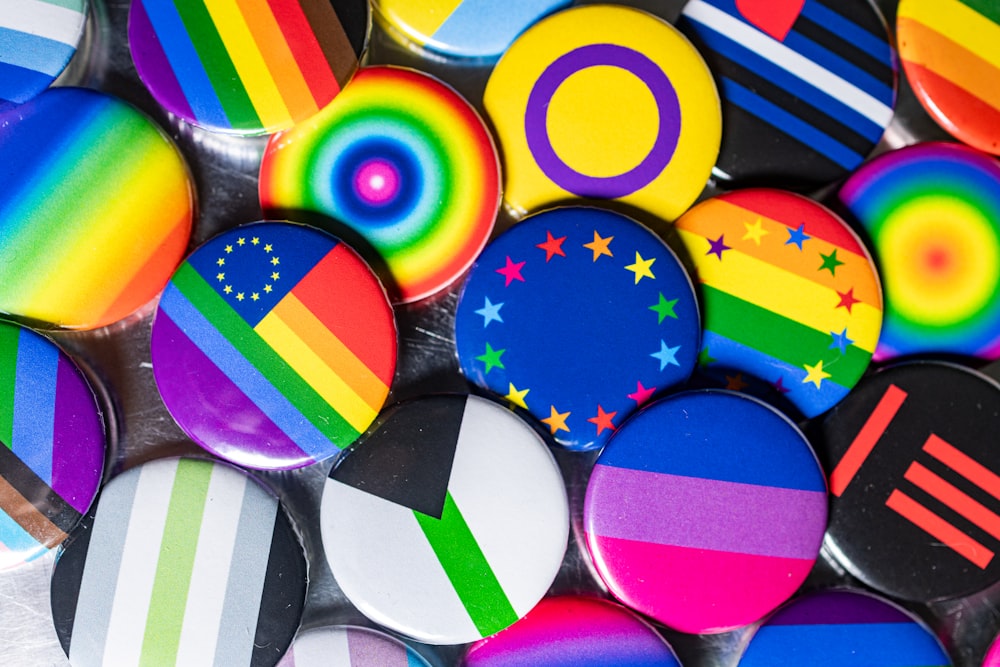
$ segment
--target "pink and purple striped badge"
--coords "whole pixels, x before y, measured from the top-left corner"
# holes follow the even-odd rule
[[[680,393],[652,404],[621,426],[600,456],[589,481],[584,509],[585,539],[598,572],[614,596],[628,606],[680,631],[695,633],[724,632],[756,621],[790,597],[811,571],[821,545],[827,517],[826,483],[819,465],[805,437],[787,418],[758,400],[723,390]]]

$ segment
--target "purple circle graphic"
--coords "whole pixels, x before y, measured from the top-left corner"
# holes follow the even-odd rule
[[[593,44],[577,48],[561,56],[550,64],[536,81],[529,96],[525,116],[525,129],[528,146],[537,164],[552,181],[562,188],[578,196],[612,199],[628,195],[644,187],[656,178],[669,163],[675,151],[681,130],[681,112],[677,95],[669,79],[659,66],[644,54],[623,46],[612,44]],[[552,97],[559,87],[574,73],[593,66],[612,66],[626,70],[645,83],[657,104],[660,120],[658,135],[650,151],[638,165],[626,172],[615,176],[599,177],[582,174],[567,165],[556,153],[549,139],[547,128],[547,111]]]

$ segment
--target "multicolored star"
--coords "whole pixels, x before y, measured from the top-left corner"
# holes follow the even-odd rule
[[[594,234],[594,240],[589,243],[583,244],[583,247],[590,249],[593,253],[593,261],[596,262],[599,257],[603,255],[614,257],[609,247],[610,243],[613,240],[614,236],[605,237],[601,237],[595,229]]]
[[[652,264],[656,261],[655,257],[647,260],[643,258],[637,250],[635,256],[635,263],[623,267],[627,270],[635,273],[635,280],[634,284],[638,284],[641,279],[645,277],[655,280],[655,276],[651,270]]]
[[[617,415],[617,410],[609,413],[605,411],[601,405],[598,405],[598,411],[596,416],[587,419],[587,421],[594,424],[597,428],[597,435],[599,436],[606,430],[614,431],[616,428],[613,422],[614,417]]]
[[[784,245],[795,244],[801,252],[803,249],[803,243],[806,241],[811,239],[812,237],[804,233],[804,223],[802,223],[794,230],[788,229],[789,238],[785,241]]]
[[[525,261],[515,263],[508,255],[505,266],[497,269],[495,271],[505,277],[505,287],[509,287],[514,280],[525,282],[525,280],[521,273],[521,269],[526,265]]]
[[[554,406],[550,405],[550,417],[539,420],[549,426],[551,434],[554,435],[559,431],[565,431],[569,432],[570,428],[566,424],[566,419],[570,416],[571,412],[568,411],[564,413],[558,412]]]
[[[698,361],[698,366],[705,367],[717,361],[717,359],[711,356],[708,345],[707,345],[699,352]]]
[[[509,388],[508,393],[503,397],[513,405],[526,410],[528,409],[525,399],[530,390],[530,389],[517,390],[513,383],[509,383]]]
[[[734,376],[725,375],[727,382],[725,389],[735,391],[741,391],[750,385],[744,380],[742,373],[738,373]]]
[[[566,256],[562,248],[562,243],[567,239],[566,235],[557,239],[553,237],[550,231],[546,231],[547,238],[545,242],[537,244],[536,247],[546,251],[546,262],[552,259],[553,256],[558,255],[564,257]]]
[[[657,313],[658,317],[658,324],[662,323],[667,316],[675,319],[678,317],[674,311],[674,307],[677,303],[679,299],[667,300],[662,293],[659,293],[658,299],[658,303],[649,307],[649,309]]]
[[[752,240],[758,246],[760,246],[762,237],[770,233],[769,230],[764,229],[763,224],[763,219],[759,216],[756,221],[752,224],[748,222],[743,223],[746,229],[746,232],[741,240]]]
[[[806,364],[802,367],[807,371],[806,377],[801,381],[804,383],[813,383],[820,390],[822,381],[831,377],[831,375],[823,370],[823,361],[821,360],[812,366]]]
[[[494,368],[506,369],[501,361],[501,357],[507,349],[494,350],[488,342],[486,344],[486,351],[482,355],[475,357],[475,359],[485,364],[485,373],[487,374]]]
[[[828,255],[820,254],[822,260],[822,264],[817,271],[821,271],[825,269],[830,271],[831,275],[835,276],[836,268],[844,264],[845,263],[837,258],[837,249],[835,249]]]
[[[721,262],[722,256],[725,251],[733,248],[725,244],[724,239],[724,234],[721,234],[716,240],[707,239],[710,244],[710,249],[704,254],[709,255],[715,254]]]
[[[485,302],[483,308],[473,311],[484,318],[483,324],[484,328],[494,321],[503,323],[503,320],[499,313],[504,304],[503,302],[493,304],[487,295],[485,298]]]
[[[776,391],[783,395],[788,393],[792,390],[784,385],[784,376],[779,376],[776,381],[772,385]]]
[[[855,342],[846,335],[847,330],[846,326],[841,333],[830,332],[833,340],[828,349],[839,349],[841,353],[846,353],[848,347]]]
[[[850,314],[852,311],[852,307],[857,303],[861,303],[860,299],[855,298],[853,294],[854,288],[852,287],[846,292],[837,292],[840,299],[837,305],[835,308],[845,307]]]
[[[661,338],[660,350],[649,355],[660,361],[660,371],[663,371],[667,365],[673,365],[680,366],[679,362],[676,359],[676,354],[679,350],[681,346],[677,346],[672,348],[667,346],[665,342]]]
[[[641,405],[647,401],[656,391],[656,387],[647,388],[643,386],[642,381],[637,381],[637,388],[635,392],[627,395],[628,398],[634,401],[639,405]]]

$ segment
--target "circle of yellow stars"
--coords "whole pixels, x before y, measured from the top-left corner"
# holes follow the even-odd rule
[[[260,291],[251,292],[248,297],[244,291],[236,292],[234,298],[241,302],[247,298],[257,302],[261,297],[261,292],[266,293],[273,292],[273,283],[280,279],[280,272],[276,269],[280,264],[280,257],[272,254],[274,250],[272,244],[266,242],[263,246],[264,252],[272,256],[269,261],[274,269],[270,275],[270,282],[265,283]],[[231,284],[226,282],[226,275],[224,270],[220,270],[216,275],[217,281],[222,284],[222,292],[227,295],[233,295],[234,289]],[[224,269],[226,262],[226,256],[231,255],[236,249],[233,244],[226,244],[224,248],[224,255],[216,259],[216,264],[220,269]],[[235,243],[235,247],[244,247],[248,243],[252,246],[258,246],[262,243],[259,237],[253,236],[248,239],[244,237],[238,237]]]

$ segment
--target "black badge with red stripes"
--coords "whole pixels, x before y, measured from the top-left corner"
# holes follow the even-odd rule
[[[818,427],[812,438],[829,476],[831,507],[827,541],[833,553],[851,573],[868,585],[891,596],[921,602],[967,595],[1000,580],[1000,384],[977,372],[956,365],[930,361],[905,363],[884,369],[864,380]]]

